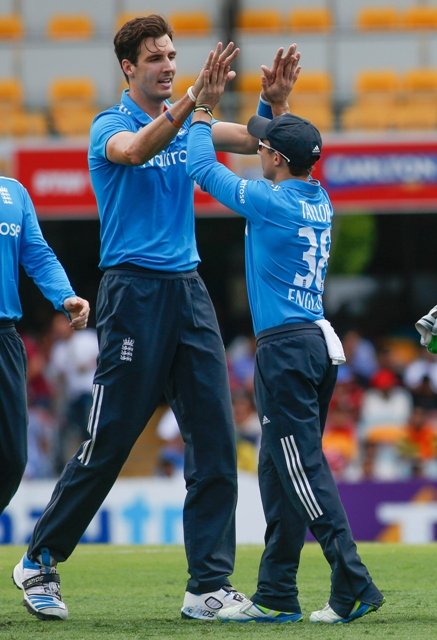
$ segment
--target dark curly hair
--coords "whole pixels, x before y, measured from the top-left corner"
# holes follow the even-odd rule
[[[141,46],[145,39],[152,38],[155,40],[164,36],[168,35],[171,40],[173,39],[173,32],[168,22],[161,16],[156,14],[152,14],[144,17],[138,17],[128,21],[119,29],[114,38],[114,49],[120,65],[122,67],[122,60],[127,58],[131,63],[136,64],[140,51]],[[125,73],[124,74],[127,81],[128,79]]]

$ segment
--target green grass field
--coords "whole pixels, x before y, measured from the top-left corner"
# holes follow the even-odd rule
[[[429,639],[437,637],[436,588],[436,567],[437,545],[411,546],[367,543],[359,545],[359,551],[379,587],[386,595],[386,603],[380,611],[346,625],[316,625],[309,623],[308,616],[311,611],[324,605],[329,593],[329,569],[317,544],[307,544],[304,549],[299,578],[300,599],[305,616],[304,622],[296,624],[228,624],[186,621],[181,620],[179,611],[184,593],[186,577],[186,563],[183,548],[179,546],[79,546],[69,561],[60,566],[63,596],[69,607],[70,616],[66,622],[43,622],[28,614],[22,604],[21,592],[14,587],[10,578],[11,570],[23,553],[23,547],[0,546],[0,638],[7,640],[65,640],[119,640],[156,638],[178,640],[257,638],[263,639],[296,637],[300,640],[311,640],[389,638],[396,640]],[[239,546],[233,584],[250,596],[254,591],[261,548],[257,546]]]

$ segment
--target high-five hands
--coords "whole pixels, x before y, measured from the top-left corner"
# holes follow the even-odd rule
[[[235,47],[234,42],[229,42],[227,46],[223,49],[223,44],[219,42],[214,51],[210,52],[201,72],[193,87],[193,92],[197,97],[196,104],[208,105],[212,110],[218,103],[224,91],[227,82],[235,78],[236,72],[231,69],[231,65],[241,50]]]
[[[284,48],[279,48],[274,58],[271,69],[265,65],[261,65],[263,75],[261,79],[262,88],[261,97],[273,106],[288,106],[287,103],[288,98],[301,70],[300,62],[301,54],[297,50],[297,46],[294,42],[288,48],[284,56]]]

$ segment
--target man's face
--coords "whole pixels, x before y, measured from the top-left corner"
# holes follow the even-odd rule
[[[144,96],[150,99],[163,100],[169,98],[172,92],[172,83],[176,70],[176,62],[175,64],[176,51],[171,40],[167,34],[158,39],[148,38],[142,43],[136,64],[132,63],[126,60],[122,62],[125,64],[124,69],[128,71],[130,82],[130,87],[144,94]]]

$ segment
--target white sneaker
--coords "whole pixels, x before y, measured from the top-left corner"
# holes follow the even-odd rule
[[[12,578],[16,586],[23,591],[23,604],[31,614],[43,620],[65,620],[68,616],[68,610],[65,604],[62,600],[60,589],[60,578],[55,566],[44,566],[38,563],[31,561],[26,553],[21,560],[14,568]]]
[[[327,603],[324,608],[320,610],[312,612],[310,616],[310,622],[331,624],[342,623],[348,623],[360,618],[369,613],[377,611],[384,603],[385,599],[382,597],[381,601],[376,604],[372,604],[356,601],[348,616],[342,617],[335,612]]]
[[[183,605],[181,609],[181,614],[182,618],[203,620],[210,621],[214,621],[217,617],[217,613],[229,607],[233,607],[237,604],[250,603],[244,594],[238,592],[231,587],[227,585],[216,591],[199,595],[195,595],[187,591],[185,594]]]
[[[267,623],[280,623],[297,622],[303,619],[302,613],[283,612],[269,609],[258,604],[252,603],[250,600],[243,603],[220,610],[217,615],[217,619],[221,622],[233,622],[244,623],[248,622]]]
[[[330,606],[329,604],[326,604],[324,608],[320,610],[312,612],[310,616],[310,622],[320,622],[330,624],[334,624],[342,621],[344,619],[340,615],[336,614],[334,610]]]

